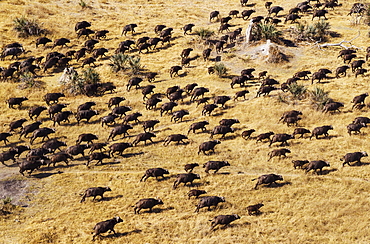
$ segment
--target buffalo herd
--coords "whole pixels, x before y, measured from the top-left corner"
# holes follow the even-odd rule
[[[64,91],[44,93],[37,102],[38,106],[29,106],[31,97],[7,97],[4,104],[10,112],[14,110],[24,111],[24,116],[16,118],[10,122],[8,131],[0,132],[0,140],[4,145],[0,160],[4,166],[9,166],[9,161],[19,166],[19,171],[23,176],[26,171],[29,177],[37,169],[55,167],[60,162],[71,168],[80,153],[88,169],[93,161],[98,165],[108,164],[123,157],[124,150],[139,150],[150,145],[163,148],[164,152],[177,147],[192,145],[194,157],[205,158],[222,154],[228,141],[240,139],[240,143],[253,140],[256,147],[266,144],[266,161],[272,162],[274,157],[278,157],[280,161],[294,157],[285,155],[295,152],[293,148],[280,148],[267,152],[268,147],[290,146],[304,141],[330,140],[329,130],[337,132],[335,127],[329,124],[307,129],[299,125],[311,115],[295,110],[285,111],[275,124],[286,124],[288,129],[295,126],[293,133],[261,132],[243,125],[247,123],[235,118],[223,118],[212,128],[207,117],[216,117],[228,112],[234,105],[243,109],[241,99],[263,99],[276,90],[286,91],[290,85],[302,81],[321,82],[328,79],[340,79],[347,76],[347,70],[352,71],[356,79],[368,71],[362,67],[370,54],[370,49],[367,50],[366,60],[358,59],[360,51],[355,49],[340,50],[338,58],[342,58],[345,65],[335,68],[335,77],[329,77],[332,72],[329,68],[322,68],[317,71],[298,71],[285,83],[281,83],[264,70],[254,77],[255,68],[242,69],[239,75],[231,76],[231,90],[243,88],[232,96],[217,93],[210,88],[193,83],[171,86],[159,92],[154,84],[142,85],[147,81],[153,84],[158,76],[181,80],[190,71],[190,62],[196,60],[200,55],[192,56],[196,49],[185,47],[179,55],[182,65],[168,66],[168,73],[152,72],[144,72],[131,76],[125,84],[99,83],[82,85],[82,94],[89,98],[74,110],[69,104],[74,100]],[[150,55],[164,49],[165,44],[169,50],[177,38],[186,38],[194,35],[196,24],[188,23],[181,28],[182,36],[174,37],[176,29],[162,25],[156,25],[154,29],[155,37],[142,37],[135,40],[128,39],[121,42],[113,52],[107,48],[94,48],[99,43],[109,42],[108,37],[115,36],[110,30],[93,30],[93,22],[81,21],[74,25],[74,31],[77,39],[83,38],[87,39],[83,46],[77,50],[72,49],[75,39],[62,37],[53,41],[45,36],[35,39],[36,49],[49,48],[51,52],[45,53],[45,57],[34,57],[28,47],[18,42],[5,45],[0,57],[2,63],[9,62],[9,67],[0,67],[0,77],[3,81],[16,80],[21,76],[28,72],[37,78],[63,71],[76,61],[79,67],[90,66],[96,67],[105,65],[104,60],[114,55],[123,54]],[[266,16],[257,16],[254,9],[231,10],[227,17],[221,17],[220,11],[212,11],[209,15],[209,23],[221,22],[217,32],[221,35],[219,39],[208,39],[203,46],[202,54],[204,63],[209,63],[211,54],[221,55],[230,51],[225,50],[243,41],[242,28],[230,24],[234,18],[250,19],[254,24],[263,21],[277,26],[282,12],[286,11],[284,24],[292,24],[309,15],[312,21],[316,19],[329,19],[333,10],[342,6],[337,0],[310,5],[310,1],[298,3],[296,7],[288,10],[280,6],[273,6],[273,2],[265,2]],[[151,176],[158,181],[174,178],[172,187],[175,192],[182,182],[184,186],[201,186],[204,182],[200,174],[191,172],[200,164],[196,163],[183,164],[185,173],[171,175],[168,170],[160,167],[147,169],[139,181],[146,182]],[[318,174],[328,174],[330,170],[325,171],[322,167],[331,167],[328,161],[315,158],[307,160],[310,156],[301,156],[305,159],[292,159],[293,167]],[[140,111],[134,106],[120,105],[124,102],[130,103],[121,94],[105,100],[108,95],[125,86],[126,93],[133,93],[137,90],[141,90],[143,107],[147,111]],[[102,233],[112,231],[115,235],[114,226],[123,221],[119,216],[97,223],[93,230],[93,240]],[[63,132],[66,127],[90,125],[96,123],[100,124],[98,128],[106,132],[105,139],[97,135],[97,131],[88,131],[82,134],[71,135]],[[270,173],[259,176],[253,189],[258,189],[259,185],[282,186],[286,183],[275,182],[284,180],[282,175]],[[212,171],[214,176],[220,169],[227,166],[234,167],[233,162],[222,160],[204,160],[203,168],[208,177]],[[206,196],[201,198],[195,209],[196,214],[204,207],[217,209],[218,204],[226,202],[225,198],[220,196]],[[142,198],[134,206],[134,214],[140,214],[141,209],[148,209],[150,213],[155,206],[165,204],[160,198]],[[369,117],[356,117],[353,122],[346,127],[349,135],[353,137],[362,134],[360,130],[370,122]],[[362,165],[361,158],[369,155],[364,151],[346,153],[341,159],[343,166]],[[331,100],[323,104],[322,114],[332,115],[341,113],[345,103]],[[89,187],[82,195],[81,203],[88,197],[104,199],[103,194],[112,189],[108,187]],[[166,126],[173,128],[183,123],[188,124],[188,130],[181,133],[170,133],[162,139],[157,136],[157,129]],[[227,225],[241,217],[236,214],[215,216],[211,221],[211,231],[218,225]],[[140,30],[140,24],[131,23],[124,26],[118,38],[134,37]],[[368,92],[354,95],[351,110],[362,110]],[[246,207],[249,215],[261,215],[260,208],[265,204],[260,203]],[[209,193],[199,189],[191,189],[188,193],[188,199]],[[254,96],[245,98],[251,92],[244,87],[250,87],[255,83],[261,83]],[[192,136],[207,134],[210,136],[195,145]],[[148,111],[158,111],[158,116],[149,120],[142,119]],[[106,109],[93,109],[104,99]],[[133,129],[142,124],[142,133],[132,134]],[[195,106],[204,105],[197,115],[192,114]],[[77,140],[72,144],[67,144],[62,138]],[[248,1],[240,0],[241,7],[248,7]],[[207,67],[210,76],[216,71],[214,67]],[[361,13],[361,10],[351,10],[349,15]],[[29,151],[24,158],[19,157],[24,151]],[[46,126],[48,120],[52,122],[52,128]],[[52,137],[56,132],[63,137]],[[63,53],[51,50],[69,50]],[[97,101],[90,101],[94,96]],[[209,93],[212,97],[204,96]],[[157,144],[161,140],[163,144]]]

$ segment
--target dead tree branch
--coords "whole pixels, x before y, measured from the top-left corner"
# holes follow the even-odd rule
[[[335,46],[339,46],[345,49],[348,49],[352,48],[357,49],[362,49],[360,50],[364,49],[353,45],[352,42],[360,36],[360,32],[359,30],[357,35],[358,36],[356,36],[350,40],[349,41],[343,40],[341,42],[337,43],[327,43],[319,45],[316,45],[320,48],[319,49],[327,47]],[[350,46],[346,45],[343,43],[350,44]]]

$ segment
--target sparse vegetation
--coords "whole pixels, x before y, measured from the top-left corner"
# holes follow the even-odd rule
[[[310,99],[312,104],[314,108],[318,110],[322,110],[325,105],[326,104],[332,100],[329,96],[329,92],[319,87],[315,87],[311,90],[309,90]]]
[[[81,79],[82,79],[84,84],[94,84],[100,82],[100,76],[98,72],[94,69],[89,67],[88,68],[83,70],[82,72]]]
[[[128,60],[129,67],[131,70],[132,74],[138,74],[142,68],[141,61],[140,63],[141,58],[139,57],[130,56]]]
[[[12,202],[12,198],[11,197],[7,197],[3,199],[2,200],[4,205],[9,204],[13,203]]]
[[[294,38],[298,41],[309,41],[313,42],[318,41],[327,41],[329,35],[329,31],[331,27],[329,23],[330,22],[328,22],[324,20],[320,20],[320,21],[314,23],[310,25],[308,24],[304,24],[300,23],[296,24],[296,25],[293,31]]]
[[[88,7],[88,6],[86,2],[82,0],[80,0],[79,4],[83,10],[84,9]]]
[[[7,56],[0,63],[0,67],[8,68],[11,63],[22,62],[31,57],[46,57],[49,52],[65,53],[82,48],[88,37],[77,38],[74,27],[76,22],[84,20],[91,22],[91,30],[110,30],[106,38],[100,38],[94,50],[103,47],[109,50],[108,57],[113,55],[120,42],[129,39],[135,41],[144,36],[157,37],[153,30],[158,23],[174,29],[170,45],[159,43],[158,49],[140,55],[141,70],[136,76],[143,79],[138,88],[127,91],[127,84],[133,73],[127,58],[138,53],[136,46],[125,52],[127,59],[116,66],[118,73],[111,69],[109,58],[98,58],[94,70],[98,73],[102,83],[112,82],[116,87],[114,93],[106,92],[100,96],[70,95],[66,87],[57,81],[62,74],[61,68],[49,69],[45,72],[40,71],[35,79],[43,82],[43,89],[17,89],[20,82],[2,82],[0,92],[3,103],[0,107],[3,132],[7,132],[9,123],[21,118],[29,119],[23,125],[35,122],[28,118],[28,109],[47,105],[43,99],[45,93],[64,92],[66,96],[57,102],[68,106],[62,110],[75,113],[80,104],[91,101],[97,104],[91,108],[100,112],[88,122],[81,121],[79,126],[72,114],[68,120],[54,126],[47,111],[43,111],[38,118],[43,123],[40,127],[49,127],[57,129],[50,137],[66,142],[67,146],[74,146],[79,133],[92,133],[97,135],[107,151],[113,143],[132,143],[137,135],[144,132],[141,122],[158,119],[159,123],[154,128],[153,142],[140,142],[137,146],[127,148],[121,155],[117,152],[102,164],[86,166],[87,159],[78,154],[67,165],[62,162],[55,167],[43,165],[29,176],[20,174],[17,165],[10,160],[1,165],[1,182],[18,179],[28,183],[19,187],[9,182],[7,189],[19,190],[19,194],[3,194],[4,187],[0,187],[0,196],[12,196],[12,203],[23,206],[0,212],[0,236],[2,243],[68,243],[79,244],[92,243],[92,229],[96,223],[119,215],[124,221],[115,228],[117,234],[103,233],[94,243],[216,243],[221,241],[225,243],[368,243],[370,230],[367,214],[370,210],[367,193],[370,189],[369,158],[363,158],[363,165],[343,167],[340,158],[349,152],[368,150],[366,144],[370,128],[362,128],[360,133],[349,136],[346,127],[357,116],[367,116],[368,106],[351,111],[353,96],[369,91],[366,77],[356,77],[349,69],[345,77],[334,78],[336,68],[345,64],[338,56],[339,47],[318,48],[309,41],[296,42],[289,30],[296,25],[279,23],[275,27],[284,34],[278,39],[287,41],[277,47],[289,56],[289,62],[267,63],[256,55],[263,41],[245,43],[227,43],[222,51],[217,53],[214,46],[208,45],[196,34],[184,35],[180,27],[193,22],[197,27],[217,31],[210,39],[219,40],[226,32],[218,34],[220,21],[209,21],[210,10],[219,10],[224,18],[232,8],[242,10],[239,1],[172,1],[170,5],[165,1],[95,1],[83,0],[95,8],[82,10],[77,1],[25,0],[17,1],[1,0],[0,27],[2,34],[2,46],[19,41],[28,52],[15,57]],[[267,76],[282,83],[299,71],[309,70],[313,73],[323,67],[332,71],[324,81],[311,85],[311,78],[297,81],[308,90],[299,99],[303,86],[284,93],[278,89],[265,96],[255,97],[260,86],[259,73],[267,70]],[[13,30],[12,19],[22,13],[34,18],[46,28],[53,27],[53,35],[46,36],[53,40],[64,37],[72,40],[68,47],[55,46],[52,50],[53,42],[35,47],[36,36],[26,39],[18,38]],[[293,152],[286,158],[274,158],[267,162],[269,152],[280,147],[274,143],[270,148],[267,142],[256,142],[257,135],[267,132],[292,134],[298,126],[311,131],[321,125],[332,125],[334,129],[329,132],[330,136],[308,139],[311,133],[295,136],[286,147]],[[140,122],[130,121],[129,136],[118,136],[113,140],[106,141],[111,130],[122,123],[123,119],[116,118],[116,124],[101,125],[100,119],[108,115],[116,105],[108,108],[107,102],[115,96],[126,98],[119,105],[133,108],[127,115],[141,111]],[[210,90],[190,103],[191,94],[182,93],[184,100],[178,100],[174,112],[184,108],[190,113],[182,122],[171,122],[171,113],[160,115],[160,107],[170,100],[164,95],[169,87],[178,86],[183,89],[191,82]],[[327,20],[340,37],[330,37],[330,44],[355,36],[348,14],[352,2],[340,2],[344,6],[328,9]],[[210,155],[197,154],[199,145],[209,140],[212,129],[224,118],[238,118],[240,123],[232,125],[236,132],[222,138],[220,134],[213,137],[221,142]],[[310,92],[316,85],[336,101],[344,103],[344,108],[334,113],[323,113],[315,109]],[[210,211],[203,209],[198,214],[194,212],[199,199],[187,199],[187,192],[192,189],[206,190],[206,195],[224,196],[226,201]],[[181,64],[180,54],[184,48],[195,48],[189,58],[199,55],[207,48],[212,48],[210,60],[193,59],[190,67],[184,66],[179,76],[170,77],[169,67]],[[200,166],[192,170],[202,178],[194,183],[194,187],[181,185],[173,191],[174,176],[184,173],[184,164],[197,162]],[[294,168],[291,161],[296,160],[324,160],[330,162],[331,168],[325,168],[322,175]],[[84,57],[77,62],[75,58],[69,63],[75,70],[68,79],[71,92],[79,95],[84,83],[81,65]],[[152,211],[142,210],[139,215],[134,215],[133,205],[141,198],[159,197],[165,203]],[[356,59],[363,59],[368,45],[368,27],[362,24],[365,17],[357,27],[363,33],[351,43],[358,48]],[[102,200],[98,197],[79,204],[81,195],[88,187],[108,186],[112,189]],[[256,182],[250,180],[267,173],[282,174],[285,180],[271,187],[264,185],[253,191]],[[230,225],[210,231],[211,218],[224,214],[238,214],[241,218]],[[214,103],[214,96],[231,96],[224,109],[220,105],[208,116],[202,116],[203,102]],[[207,174],[201,166],[209,160],[227,160],[231,166],[214,174]],[[163,179],[152,178],[140,183],[140,178],[148,168],[163,167],[171,173]],[[254,68],[253,78],[246,81],[244,86],[230,87],[231,78],[240,75],[240,70]],[[11,146],[29,145],[29,138],[19,139],[19,127],[10,138],[6,146],[1,142],[2,152],[6,152]],[[151,85],[155,85],[153,98],[162,98],[155,109],[145,109],[148,99],[143,100],[143,92]],[[298,125],[279,122],[283,112],[297,110],[302,112]],[[176,133],[187,135],[186,143],[163,145],[163,139]],[[209,75],[207,68],[216,64],[222,60],[228,73],[219,79],[216,73]],[[232,17],[230,31],[243,28],[242,36],[249,21]],[[12,109],[5,102],[9,97],[27,97],[20,108]],[[264,206],[259,215],[249,216],[246,207],[263,201]],[[254,1],[256,13],[251,16],[266,16],[265,1]],[[286,2],[278,0],[272,4],[284,7],[283,15],[299,2]],[[208,121],[205,130],[188,131],[191,124],[200,121]],[[139,24],[134,32],[121,36],[123,26],[132,23]],[[299,23],[314,23],[311,13],[300,13]],[[243,130],[255,130],[248,140],[240,138]],[[236,92],[249,91],[244,99],[233,100]],[[30,147],[39,149],[44,144],[39,137]],[[145,75],[156,72],[155,80],[150,83]],[[240,58],[224,59],[233,52]],[[24,152],[16,162],[23,160],[29,152]],[[370,104],[367,97],[364,104]],[[88,52],[86,58],[93,54]]]
[[[31,36],[39,36],[43,34],[46,34],[46,30],[42,28],[40,24],[35,20],[27,19],[27,18],[23,16],[24,17],[16,17],[13,21],[14,25],[14,29],[17,33],[19,37],[21,37],[25,38]]]
[[[41,88],[42,84],[42,82],[38,80],[36,80],[32,73],[28,72],[27,72],[20,75],[19,80],[20,83],[18,87],[21,89],[36,88]]]
[[[305,98],[307,92],[307,88],[302,84],[295,83],[288,85],[288,91],[293,95],[293,99],[297,99],[300,100],[304,98]]]
[[[223,63],[219,62],[214,65],[214,69],[216,73],[219,77],[221,77],[225,75],[226,75],[227,71],[227,69],[225,65]]]
[[[79,75],[75,69],[71,68],[69,69],[65,69],[62,75],[59,80],[59,83],[63,85],[64,87],[64,91],[72,95],[78,95],[83,93],[84,81]]]
[[[143,68],[141,64],[141,58],[139,57],[131,56],[119,53],[112,56],[110,59],[112,71],[115,72],[124,71],[130,69],[132,74],[136,74],[139,73],[142,68]]]
[[[195,35],[197,35],[202,39],[204,40],[209,38],[215,34],[215,32],[211,30],[205,28],[202,28],[198,29],[194,31]]]
[[[64,91],[72,95],[76,95],[83,94],[83,91],[84,85],[89,84],[95,84],[99,82],[100,82],[100,76],[98,72],[94,69],[89,67],[88,68],[83,70],[81,74],[82,75],[78,74],[76,70],[72,68],[69,68],[65,69],[62,75],[59,79],[59,83],[63,85],[64,87]]]
[[[119,53],[114,55],[110,58],[112,70],[114,72],[118,72],[126,69],[126,63],[128,62],[129,56],[121,53]]]
[[[282,36],[282,32],[277,29],[275,25],[271,24],[266,24],[260,23],[258,24],[253,26],[252,31],[252,36],[253,40],[257,41],[259,40],[263,40],[265,41],[269,39],[270,40],[274,42],[278,42],[280,37]]]

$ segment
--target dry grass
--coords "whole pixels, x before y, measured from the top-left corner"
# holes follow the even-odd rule
[[[273,243],[369,243],[369,231],[368,225],[370,173],[368,164],[358,167],[342,167],[339,159],[347,152],[368,150],[368,128],[362,128],[363,134],[349,137],[345,128],[356,116],[367,116],[369,109],[350,111],[353,96],[369,91],[368,77],[357,78],[349,71],[347,78],[333,79],[318,85],[310,85],[311,81],[302,81],[309,89],[319,86],[330,92],[329,97],[346,104],[341,113],[330,115],[314,110],[307,100],[288,104],[279,103],[276,90],[266,97],[254,98],[259,86],[252,84],[248,89],[250,93],[246,101],[229,101],[227,109],[216,109],[214,116],[201,117],[202,108],[187,104],[188,98],[175,109],[188,109],[190,113],[182,123],[172,124],[168,115],[159,118],[159,110],[145,110],[140,89],[126,92],[127,74],[110,72],[109,59],[97,61],[97,69],[103,82],[113,82],[117,87],[117,93],[95,98],[82,96],[61,98],[61,102],[67,102],[74,112],[78,105],[89,100],[95,100],[100,116],[108,114],[106,104],[111,96],[124,96],[127,100],[122,103],[142,112],[141,121],[157,118],[162,122],[155,128],[155,144],[143,145],[128,149],[126,157],[119,157],[109,160],[103,165],[86,168],[85,161],[77,158],[68,168],[60,164],[54,169],[46,168],[36,172],[29,178],[20,176],[16,167],[2,167],[3,179],[28,180],[30,184],[27,197],[21,205],[28,205],[21,211],[0,219],[0,237],[3,243],[90,243],[93,225],[117,215],[125,221],[116,226],[117,237],[107,233],[98,243],[208,243]],[[154,37],[154,25],[165,24],[174,29],[174,39],[169,48],[163,47],[159,51],[139,55],[146,71],[158,72],[155,91],[164,92],[167,87],[197,82],[199,86],[209,87],[210,92],[205,96],[232,95],[241,88],[230,89],[230,79],[207,74],[207,67],[214,66],[213,62],[200,59],[191,62],[191,66],[180,71],[183,77],[169,78],[169,66],[181,64],[180,55],[183,48],[190,47],[194,49],[190,56],[201,53],[204,47],[196,35],[184,36],[180,28],[188,23],[217,32],[219,23],[209,23],[208,19],[210,11],[219,10],[224,17],[232,9],[243,10],[237,0],[217,1],[175,1],[167,2],[158,0],[120,1],[107,0],[85,1],[89,7],[81,9],[78,0],[64,1],[9,1],[2,1],[0,13],[1,46],[19,40],[33,56],[47,55],[51,46],[35,48],[35,38],[18,39],[12,29],[12,19],[21,16],[36,18],[51,33],[48,37],[54,39],[64,37],[71,38],[72,49],[77,50],[83,45],[84,38],[77,39],[74,29],[75,23],[82,20],[91,21],[93,30],[109,29],[110,33],[96,47],[108,47],[110,56],[121,41],[146,36]],[[228,75],[238,75],[242,69],[253,67],[259,72],[265,70],[276,80],[283,82],[297,71],[324,68],[334,69],[342,65],[342,61],[336,58],[339,49],[334,47],[322,50],[305,43],[288,50],[291,60],[282,64],[268,64],[250,58],[248,51],[254,49],[239,43],[231,52],[222,54],[222,61],[228,69]],[[231,166],[220,170],[218,174],[206,175],[201,167],[194,170],[202,176],[197,186],[212,195],[224,196],[228,200],[213,211],[201,210],[198,214],[194,213],[197,200],[188,200],[186,194],[190,188],[181,186],[177,190],[172,189],[174,178],[170,177],[160,182],[150,177],[144,184],[138,181],[147,168],[160,167],[168,169],[172,176],[183,172],[183,164],[196,162],[201,165],[209,160],[228,160]],[[331,124],[334,128],[329,139],[296,139],[291,141],[289,148],[292,152],[286,159],[267,161],[267,155],[276,145],[269,148],[267,143],[256,143],[254,139],[246,141],[240,137],[242,130],[252,128],[256,130],[255,135],[269,131],[277,133],[292,133],[294,129],[277,122],[283,112],[293,109],[301,110],[304,116],[298,124],[311,130],[317,126]],[[209,139],[209,133],[189,133],[189,144],[161,146],[166,135],[178,133],[186,134],[190,123],[207,119],[211,123],[207,127],[209,131],[223,118],[238,118],[242,123],[234,125],[236,132],[226,137],[211,156],[197,155],[198,144]],[[0,109],[0,123],[5,125],[16,119],[27,116],[27,109],[35,105],[45,105],[41,98],[46,92],[58,92],[61,88],[57,81],[62,72],[43,74],[44,89],[17,89],[18,83],[4,82],[0,91],[2,102],[10,97],[25,96],[29,98],[21,109],[9,110],[4,102]],[[363,47],[358,56],[363,58],[368,44],[367,27],[363,25],[351,26],[350,17],[345,17],[354,1],[344,2],[342,7],[330,12],[328,16],[333,31],[340,33],[341,37],[329,39],[331,43],[354,37],[360,31],[360,37],[353,41],[354,46]],[[56,137],[63,137],[69,146],[74,144],[78,134],[92,132],[98,135],[101,143],[107,140],[111,128],[102,128],[96,116],[90,124],[77,125],[72,117],[71,125],[56,126]],[[321,176],[293,169],[291,159],[326,160],[333,166]],[[265,173],[278,173],[284,176],[284,184],[279,187],[262,187],[253,191],[254,182],[250,180]],[[108,185],[113,191],[105,194],[107,200],[94,202],[89,197],[83,205],[79,203],[81,193],[88,187]],[[143,212],[134,216],[132,207],[140,198],[160,197],[165,204],[154,208],[154,213]],[[234,222],[227,228],[210,231],[210,219],[217,215],[238,213],[242,218]],[[261,216],[247,216],[246,206],[260,202],[264,203]],[[135,22],[138,26],[136,35],[120,36],[122,26]],[[136,125],[129,132],[131,136],[117,141],[133,142],[133,135],[143,132],[141,125]],[[255,8],[259,16],[266,13],[262,1],[257,1]],[[239,18],[230,20],[235,27],[246,27],[246,22]],[[297,3],[277,1],[286,11]],[[53,125],[44,112],[40,117],[48,127]],[[74,59],[71,64],[81,72],[80,66]],[[8,66],[11,62],[8,57],[0,66]],[[68,48],[55,48],[55,51],[66,52]],[[38,138],[32,147],[42,146]],[[310,22],[311,16],[305,16],[302,21]],[[11,143],[18,141],[16,135],[10,138]],[[290,25],[281,25],[279,29],[283,31]],[[27,139],[21,144],[30,144]]]

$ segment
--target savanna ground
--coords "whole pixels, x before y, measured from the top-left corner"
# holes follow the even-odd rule
[[[246,88],[250,91],[245,101],[227,101],[227,109],[217,108],[212,116],[201,116],[202,106],[188,103],[189,96],[174,109],[188,109],[190,114],[180,123],[170,122],[170,115],[159,117],[159,110],[145,110],[140,89],[127,92],[125,86],[130,76],[126,73],[112,73],[107,59],[98,60],[96,68],[103,82],[114,82],[118,92],[100,97],[68,96],[60,100],[69,104],[68,109],[75,111],[78,105],[86,101],[95,100],[100,115],[87,124],[81,123],[78,127],[73,117],[70,124],[57,125],[55,136],[74,146],[78,134],[90,132],[97,134],[100,142],[105,142],[112,128],[101,127],[98,117],[109,114],[106,104],[111,96],[125,96],[123,104],[143,113],[141,121],[157,118],[161,121],[155,128],[155,143],[145,146],[141,143],[125,151],[125,156],[104,160],[105,164],[87,168],[83,159],[77,157],[68,168],[61,163],[55,168],[45,167],[28,177],[20,176],[17,165],[1,166],[1,197],[10,199],[14,206],[3,207],[11,214],[1,215],[0,233],[1,243],[90,243],[92,229],[96,223],[119,215],[124,220],[115,227],[118,237],[107,234],[96,243],[366,243],[370,243],[368,222],[369,202],[369,160],[364,157],[362,166],[343,167],[339,159],[348,152],[369,151],[367,140],[369,130],[365,127],[362,134],[349,136],[345,127],[357,116],[369,116],[368,108],[351,111],[353,96],[369,91],[368,76],[355,78],[351,72],[344,78],[327,80],[323,83],[311,85],[309,80],[301,81],[310,91],[316,86],[330,92],[330,97],[345,104],[340,113],[330,114],[315,110],[307,99],[285,103],[278,98],[281,91],[273,91],[269,96],[254,98],[260,84],[252,83]],[[207,74],[207,67],[214,65],[212,61],[204,62],[200,57],[180,72],[180,77],[170,78],[168,71],[171,66],[180,64],[180,54],[183,48],[190,47],[194,49],[190,56],[201,53],[205,47],[196,35],[184,36],[180,28],[189,23],[195,23],[194,30],[203,27],[217,32],[219,23],[209,22],[209,12],[218,9],[223,17],[231,10],[256,9],[256,15],[266,15],[263,1],[250,1],[255,7],[241,7],[238,0],[213,1],[120,1],[106,0],[86,1],[87,8],[82,9],[78,1],[10,0],[0,2],[0,47],[19,40],[29,52],[19,58],[44,55],[50,52],[51,46],[35,48],[36,37],[18,38],[13,29],[13,19],[22,16],[37,20],[49,32],[48,37],[54,40],[62,37],[71,38],[70,48],[76,50],[83,46],[84,38],[77,39],[74,29],[75,23],[82,20],[92,21],[92,30],[108,29],[111,33],[96,46],[109,48],[109,57],[121,41],[146,36],[154,37],[154,27],[159,23],[175,29],[170,46],[160,46],[159,51],[139,55],[145,72],[152,71],[160,73],[155,82],[155,92],[164,92],[167,87],[175,85],[183,86],[194,82],[209,89],[208,97],[219,95],[232,95],[245,88],[230,88],[230,78]],[[296,47],[284,48],[291,57],[288,63],[273,64],[251,59],[248,52],[263,42],[246,46],[241,42],[234,47],[227,49],[221,55],[230,75],[238,75],[242,69],[254,67],[257,73],[266,69],[269,75],[282,83],[297,71],[324,68],[334,70],[344,62],[337,57],[340,47],[321,49],[311,43],[298,43]],[[292,133],[294,128],[277,122],[283,112],[293,109],[300,110],[304,114],[298,124],[311,130],[316,126],[331,125],[335,128],[326,139],[293,139],[288,148],[293,152],[285,159],[275,158],[267,163],[268,152],[279,147],[274,144],[270,149],[267,143],[256,143],[255,139],[243,140],[240,135],[243,130],[251,128],[256,130],[255,135],[270,131],[277,133]],[[61,71],[39,73],[45,88],[18,89],[19,83],[5,82],[1,84],[1,123],[5,132],[10,121],[25,117],[32,106],[43,105],[42,96],[47,92],[59,92],[62,88],[58,82]],[[192,188],[181,186],[172,190],[173,176],[183,172],[183,164],[196,162],[201,165],[210,160],[228,160],[231,166],[223,168],[216,174],[207,175],[201,167],[194,169],[202,178],[195,181],[197,188],[206,190],[208,195],[224,196],[227,202],[219,204],[217,210],[194,212],[198,200],[188,200],[186,194]],[[355,1],[341,2],[343,6],[330,10],[327,16],[332,30],[341,36],[329,38],[330,44],[351,39],[360,34],[352,43],[358,49],[358,58],[363,58],[368,44],[368,28],[365,24],[353,25],[347,13]],[[223,118],[238,118],[240,123],[233,126],[237,131],[226,136],[211,156],[197,155],[200,142],[209,140],[209,132]],[[162,146],[163,138],[174,133],[186,134],[190,124],[202,120],[209,120],[208,133],[189,133],[189,144]],[[332,165],[321,176],[292,168],[291,159],[326,160]],[[284,180],[278,187],[261,187],[254,191],[252,179],[267,173],[283,174]],[[149,213],[145,210],[139,215],[134,215],[132,207],[140,198],[159,197],[165,202]],[[90,197],[83,204],[79,203],[83,190],[94,186],[108,186],[113,190],[106,193],[103,201],[93,201]],[[210,219],[219,214],[235,214],[242,216],[228,227],[210,231]],[[144,183],[139,181],[147,168],[162,167],[170,171],[170,177],[160,181],[150,178]],[[9,109],[4,102],[8,97],[25,96],[29,98],[20,109]],[[263,201],[262,214],[258,216],[248,216],[246,206]],[[122,27],[130,22],[138,25],[135,35],[120,36]],[[285,14],[299,1],[279,1],[273,3],[285,8],[279,15]],[[114,141],[132,142],[135,135],[142,132],[142,125],[135,124],[130,137]],[[230,20],[233,30],[238,27],[246,28],[247,22],[239,18]],[[40,117],[43,121],[43,126],[54,127],[44,111]],[[278,29],[285,32],[295,24],[279,24]],[[10,137],[10,146],[18,144],[18,135]],[[0,65],[6,68],[12,61],[7,57]],[[299,21],[311,23],[311,15],[306,15]],[[80,64],[73,60],[71,64],[80,72]],[[63,53],[70,49],[58,47],[54,50]],[[38,147],[43,144],[37,139],[32,148]],[[19,144],[29,145],[28,139],[22,139]],[[218,55],[213,49],[211,57]],[[128,54],[138,56],[137,51]],[[2,145],[3,152],[9,148]]]

